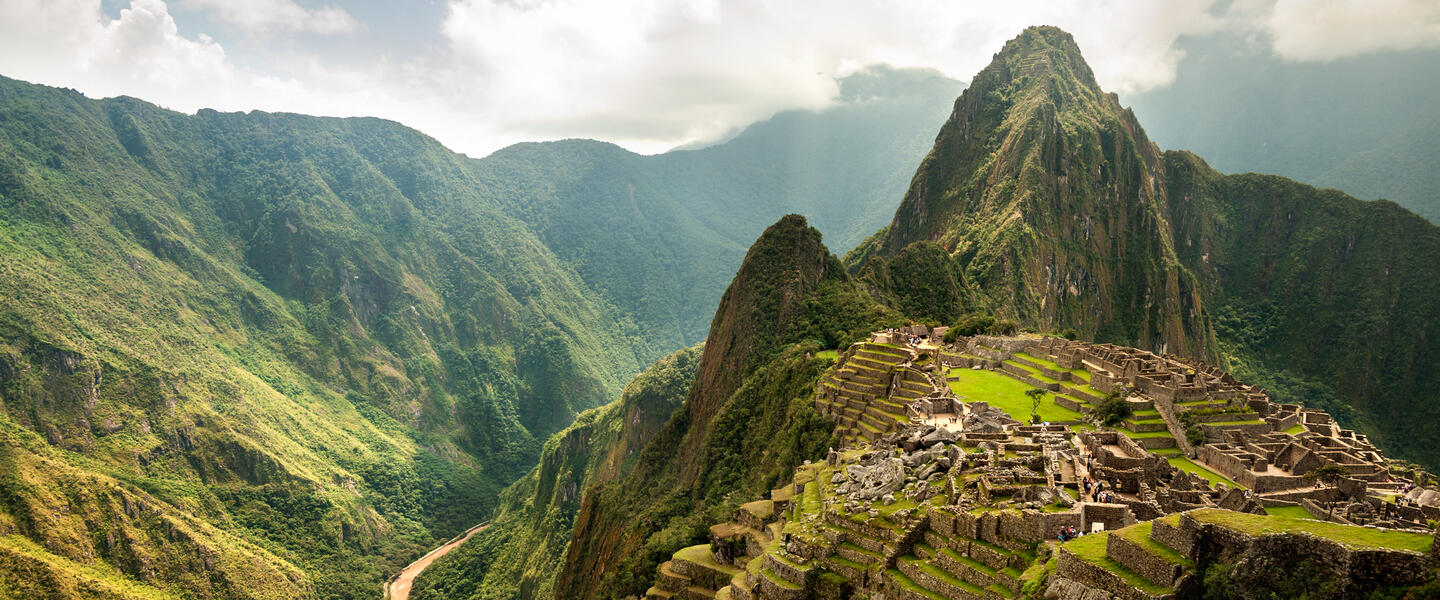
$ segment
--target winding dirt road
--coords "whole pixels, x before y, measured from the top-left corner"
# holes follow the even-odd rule
[[[390,600],[408,600],[410,590],[414,579],[428,566],[435,560],[444,555],[467,540],[472,536],[488,528],[490,524],[486,523],[474,526],[462,535],[433,550],[405,567],[401,572],[388,582],[386,589],[386,597]]]

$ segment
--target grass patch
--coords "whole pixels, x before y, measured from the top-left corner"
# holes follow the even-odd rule
[[[1293,435],[1298,435],[1307,431],[1303,424],[1297,424],[1288,428],[1281,430],[1282,433]]]
[[[928,575],[936,579],[965,590],[979,597],[984,597],[984,589],[965,581],[946,571],[912,556],[900,557],[901,560],[914,565]]]
[[[1310,519],[1298,519],[1279,516],[1262,516],[1217,509],[1201,509],[1188,513],[1198,521],[1220,525],[1255,536],[1268,533],[1299,532],[1309,533],[1356,549],[1367,548],[1399,550],[1425,553],[1431,551],[1434,540],[1433,535],[1343,525]]]
[[[896,582],[903,588],[910,591],[932,600],[946,600],[945,598],[915,583],[897,569],[886,569],[886,575]]]
[[[1164,430],[1153,432],[1134,432],[1124,427],[1116,427],[1116,429],[1127,436],[1133,439],[1162,438],[1174,438],[1169,432]]]
[[[1227,478],[1195,463],[1182,456],[1176,456],[1167,459],[1170,464],[1188,473],[1196,474],[1209,481],[1212,485],[1222,483],[1232,487],[1245,488]]]
[[[766,578],[779,587],[791,590],[798,590],[802,589],[802,587],[779,576],[769,569],[762,569],[761,574]]]
[[[1031,408],[1030,399],[1024,395],[1032,386],[1010,378],[993,371],[965,369],[951,371],[952,378],[949,383],[950,389],[968,402],[983,401],[1005,412],[1013,418],[1028,423]],[[1055,422],[1081,420],[1082,416],[1076,412],[1055,404],[1053,394],[1047,393],[1039,408],[1039,414],[1043,420]]]
[[[688,547],[680,550],[674,553],[674,557],[699,565],[703,565],[708,568],[720,571],[730,575],[740,572],[741,570],[729,565],[722,565],[715,561],[711,552],[709,543]]]

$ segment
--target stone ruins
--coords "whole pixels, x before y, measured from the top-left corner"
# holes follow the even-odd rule
[[[1363,435],[1342,427],[1322,411],[1271,402],[1264,390],[1241,383],[1214,366],[1129,348],[1037,336],[965,338],[945,345],[942,333],[918,327],[880,332],[844,351],[816,388],[815,405],[834,420],[841,444],[823,462],[800,467],[792,483],[738,509],[733,521],[711,527],[709,543],[683,549],[664,564],[646,598],[812,598],[981,599],[1018,598],[1025,583],[1042,579],[1049,596],[1068,599],[1168,598],[1196,583],[1196,564],[1221,555],[1238,560],[1283,548],[1330,557],[1328,564],[1359,589],[1380,581],[1404,586],[1434,579],[1437,560],[1429,524],[1440,519],[1440,492],[1411,480],[1418,472],[1393,466]],[[1326,528],[1320,535],[1256,533],[1276,520]],[[1357,550],[1345,537],[1356,531],[1383,531],[1392,545]],[[1097,407],[1122,401],[1129,414],[1112,427],[1099,425]],[[1022,393],[1028,389],[1044,390],[1040,410]]]

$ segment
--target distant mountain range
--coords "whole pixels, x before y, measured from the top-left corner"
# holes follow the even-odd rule
[[[1184,148],[1194,152],[1225,173],[1257,172],[1278,174],[1318,186],[1336,188],[1361,199],[1388,199],[1440,224],[1440,113],[1440,51],[1431,49],[1375,53],[1317,63],[1283,61],[1256,42],[1229,35],[1181,39],[1178,49],[1187,52],[1172,86],[1122,98],[1146,125],[1151,138],[1165,148]]]

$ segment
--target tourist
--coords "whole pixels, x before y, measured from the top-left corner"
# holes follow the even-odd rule
[[[1059,542],[1063,543],[1067,541],[1067,533],[1066,528],[1062,526],[1059,530],[1057,534],[1057,538]]]
[[[1077,528],[1072,525],[1068,527],[1068,534],[1071,539],[1078,537]]]

